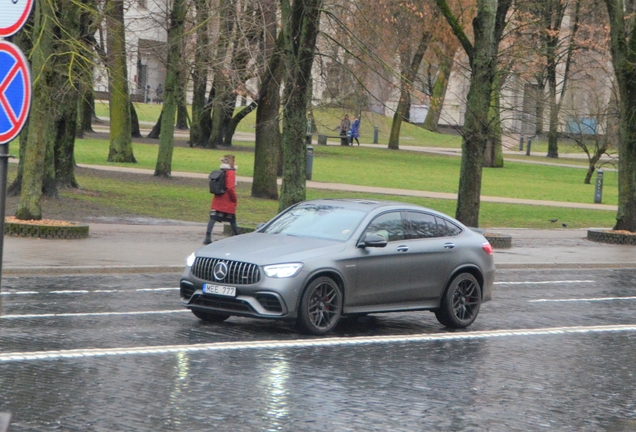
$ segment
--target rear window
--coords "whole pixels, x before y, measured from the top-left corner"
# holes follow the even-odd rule
[[[461,233],[461,228],[446,219],[426,213],[409,211],[406,214],[406,239],[416,239],[442,237],[455,236]]]

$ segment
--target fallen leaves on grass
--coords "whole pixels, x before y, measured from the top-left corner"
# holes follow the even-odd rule
[[[4,222],[13,223],[33,225],[56,226],[73,226],[77,224],[65,221],[46,219],[36,220],[20,220],[14,217],[7,217]]]
[[[610,230],[607,232],[614,234],[628,235],[632,235],[636,236],[636,232],[632,232],[624,230]]]

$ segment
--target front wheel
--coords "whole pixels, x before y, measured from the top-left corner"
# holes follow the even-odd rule
[[[299,331],[309,334],[318,335],[324,335],[332,331],[337,324],[341,316],[342,310],[342,294],[338,286],[335,281],[328,277],[319,277],[311,282],[306,288],[301,300],[297,322],[296,324]]]
[[[447,327],[454,328],[463,328],[467,327],[473,323],[477,316],[480,308],[481,300],[481,291],[479,283],[474,276],[468,273],[461,273],[452,280],[443,296],[441,304],[439,309],[435,311],[436,317],[441,324]]]
[[[220,323],[228,319],[230,315],[217,314],[203,311],[194,309],[190,309],[195,316],[203,321],[210,323]]]

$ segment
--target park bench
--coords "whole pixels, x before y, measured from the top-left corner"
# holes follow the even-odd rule
[[[327,145],[327,139],[340,139],[341,141],[341,145],[349,145],[349,137],[346,135],[334,135],[318,134],[318,144],[321,145]]]

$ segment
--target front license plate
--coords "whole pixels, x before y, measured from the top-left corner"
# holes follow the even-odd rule
[[[236,287],[224,286],[220,285],[208,284],[203,284],[202,291],[205,294],[211,294],[232,297],[236,297]]]

